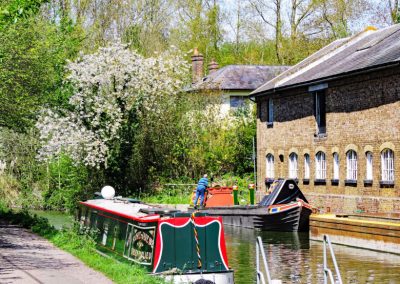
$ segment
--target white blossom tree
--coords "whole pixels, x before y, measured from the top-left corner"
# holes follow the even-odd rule
[[[119,137],[119,131],[126,121],[129,112],[134,111],[140,116],[142,112],[153,112],[161,115],[165,103],[169,101],[161,99],[166,96],[175,96],[182,91],[185,85],[189,67],[181,54],[174,47],[169,51],[147,59],[133,51],[129,50],[127,46],[120,43],[116,43],[108,47],[100,48],[96,53],[83,56],[78,60],[67,65],[68,76],[65,81],[73,87],[74,93],[69,100],[70,110],[57,111],[53,110],[43,110],[36,125],[40,131],[40,135],[43,145],[39,152],[39,158],[44,160],[64,152],[68,154],[77,162],[81,162],[88,166],[99,168],[102,164],[106,167],[111,145],[113,141]]]

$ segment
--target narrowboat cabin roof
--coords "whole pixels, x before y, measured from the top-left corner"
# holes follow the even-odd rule
[[[159,214],[150,214],[156,210],[150,210],[155,208],[149,205],[140,203],[131,203],[128,201],[116,199],[93,199],[95,200],[90,200],[80,203],[94,209],[103,211],[120,216],[125,218],[139,221],[144,222],[152,222],[160,218]]]

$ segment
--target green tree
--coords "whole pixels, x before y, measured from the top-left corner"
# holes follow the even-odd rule
[[[62,20],[59,25],[52,24],[39,17],[34,17],[15,23],[0,31],[0,39],[2,43],[0,47],[0,99],[2,103],[0,107],[0,126],[9,128],[19,131],[24,131],[34,123],[38,109],[44,105],[54,105],[63,104],[68,98],[67,88],[61,88],[64,74],[64,66],[67,59],[74,58],[80,48],[81,32],[70,21]]]
[[[16,23],[21,19],[26,19],[32,16],[38,14],[39,10],[43,3],[47,3],[49,0],[4,0],[0,5],[0,30],[6,27],[7,25]]]

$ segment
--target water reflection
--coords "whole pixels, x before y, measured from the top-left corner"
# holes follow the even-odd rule
[[[272,279],[280,279],[284,283],[323,283],[322,261],[323,257],[323,251],[322,242],[310,241],[308,233],[296,233],[258,232],[253,230],[236,228],[225,226],[225,233],[227,244],[228,256],[230,265],[235,271],[235,279],[236,283],[255,283],[255,272],[256,268],[255,257],[255,241],[257,236],[261,236],[264,246],[270,269]],[[368,250],[354,248],[336,245],[333,246],[342,276],[343,283],[400,283],[400,256],[392,254],[376,252]],[[333,263],[328,264],[333,268]]]

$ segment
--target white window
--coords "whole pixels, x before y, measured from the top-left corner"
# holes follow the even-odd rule
[[[339,178],[339,157],[338,153],[335,152],[333,155],[333,178],[334,180],[338,180]]]
[[[355,151],[353,150],[349,150],[346,154],[347,170],[347,174],[346,179],[349,180],[357,180],[357,155]]]
[[[268,154],[266,157],[266,177],[269,178],[274,178],[274,156],[272,154]]]
[[[392,150],[388,149],[384,149],[381,153],[381,169],[382,181],[394,181],[394,154]]]
[[[310,158],[309,154],[305,154],[304,157],[304,179],[309,179],[310,177]]]
[[[296,153],[291,153],[289,156],[289,178],[291,178],[296,179],[298,176],[298,157]]]
[[[366,180],[373,180],[373,159],[372,154],[371,152],[367,152],[366,155]]]
[[[316,155],[316,172],[315,170],[316,179],[326,179],[326,160],[325,153],[324,153],[320,151]]]

